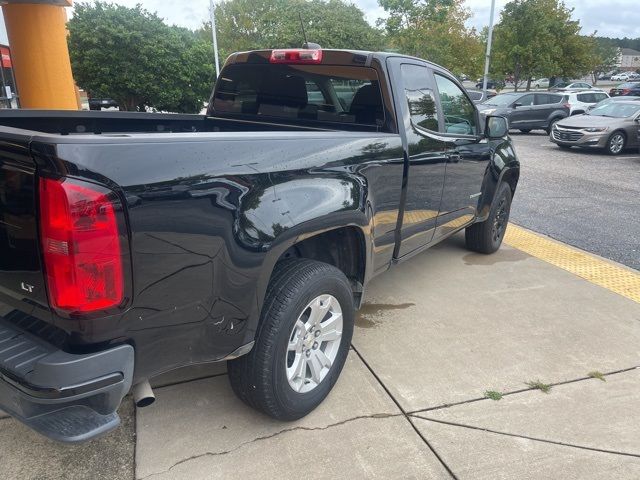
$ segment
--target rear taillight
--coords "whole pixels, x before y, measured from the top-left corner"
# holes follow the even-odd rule
[[[39,184],[41,237],[45,271],[51,306],[55,309],[73,313],[85,313],[108,309],[121,305],[124,295],[124,282],[122,253],[116,208],[117,197],[108,189],[91,184],[67,179],[56,180],[43,178]]]
[[[313,50],[301,49],[283,49],[279,50],[273,50],[270,59],[270,63],[300,64],[317,64],[321,63],[323,55],[323,51],[317,49]]]

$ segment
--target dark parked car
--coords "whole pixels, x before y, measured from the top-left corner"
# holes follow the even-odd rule
[[[640,81],[635,81],[631,82],[628,82],[621,84],[614,88],[610,89],[610,94],[612,97],[619,96],[640,96]]]
[[[119,108],[119,104],[115,100],[107,98],[89,98],[89,104],[90,110],[94,110],[99,111],[103,108]]]
[[[541,129],[549,133],[554,123],[570,115],[570,105],[564,102],[564,95],[557,93],[520,92],[522,93],[507,93],[498,95],[477,106],[484,115],[498,115],[507,117],[510,128],[519,130],[524,133],[528,133],[532,130]]]
[[[613,101],[597,107],[584,115],[574,116],[557,123],[553,129],[550,140],[564,148],[575,146],[587,148],[600,148],[612,155],[618,155],[626,148],[640,146],[640,102],[630,100],[628,101]]]
[[[487,89],[498,90],[500,90],[504,88],[506,84],[504,80],[489,79],[487,82]],[[484,88],[482,79],[478,79],[480,80],[476,83],[475,87],[480,90]]]
[[[498,92],[491,90],[487,90],[486,93],[484,91],[480,90],[467,89],[467,92],[472,101],[477,104],[485,101],[496,96]]]
[[[217,83],[206,115],[80,112],[10,111],[0,115],[0,408],[46,436],[74,443],[101,435],[118,426],[117,408],[129,390],[140,407],[153,402],[149,378],[191,364],[226,361],[232,388],[242,401],[279,420],[292,420],[305,416],[323,401],[336,382],[349,352],[356,310],[361,304],[371,278],[463,229],[469,250],[489,254],[500,248],[519,177],[519,164],[503,117],[489,115],[484,122],[459,81],[445,69],[425,61],[396,54],[339,50],[299,49],[244,52],[230,55]]]

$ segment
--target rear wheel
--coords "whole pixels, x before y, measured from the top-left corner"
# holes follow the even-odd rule
[[[626,144],[626,139],[625,135],[621,132],[614,132],[610,137],[607,143],[606,148],[607,152],[611,155],[617,155],[621,153],[624,149]]]
[[[308,414],[322,402],[337,381],[346,360],[353,332],[354,313],[353,296],[349,281],[339,269],[324,263],[303,259],[286,260],[278,264],[268,288],[254,348],[248,355],[228,362],[229,379],[234,392],[247,404],[274,418],[282,420],[295,420]]]
[[[501,183],[495,196],[489,216],[484,222],[474,224],[467,228],[465,232],[465,238],[467,249],[481,253],[488,254],[496,252],[501,246],[508,223],[512,198],[511,187],[506,183]]]

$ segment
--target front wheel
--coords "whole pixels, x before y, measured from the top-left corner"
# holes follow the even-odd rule
[[[229,379],[234,392],[247,404],[276,419],[289,421],[298,419],[308,414],[322,402],[337,381],[346,360],[353,332],[354,314],[353,293],[348,280],[340,270],[328,264],[304,259],[296,259],[283,261],[277,265],[266,293],[262,314],[253,350],[247,355],[228,362]]]
[[[495,196],[488,218],[483,222],[474,224],[467,228],[465,232],[465,241],[468,249],[479,253],[490,254],[495,252],[500,248],[505,234],[509,219],[512,199],[512,194],[510,186],[506,183],[501,183]]]
[[[556,118],[557,119],[552,119],[549,123],[547,130],[546,128],[546,133],[550,135],[552,133],[554,125],[560,120]]]
[[[621,132],[614,132],[611,136],[607,142],[606,149],[607,153],[611,155],[617,155],[621,153],[624,149],[626,143],[626,139],[625,135]]]

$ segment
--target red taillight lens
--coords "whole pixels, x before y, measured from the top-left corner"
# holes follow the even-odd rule
[[[273,50],[270,59],[271,63],[302,64],[317,64],[321,63],[323,55],[323,50],[289,49],[283,49],[281,50]]]
[[[56,309],[72,312],[84,313],[107,309],[120,305],[124,296],[124,279],[119,231],[112,191],[98,186],[65,179],[60,180],[40,179],[40,222],[45,271],[51,306]]]

